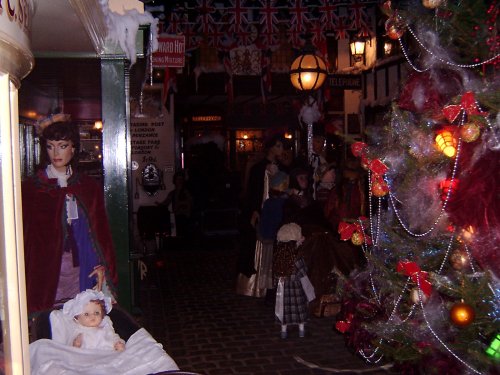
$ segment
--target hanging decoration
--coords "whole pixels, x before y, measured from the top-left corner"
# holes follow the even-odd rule
[[[427,8],[430,9],[434,9],[440,6],[443,2],[443,0],[422,0],[422,5]]]
[[[419,285],[422,292],[428,297],[429,297],[432,291],[432,285],[428,279],[428,272],[422,271],[417,263],[406,260],[403,260],[398,262],[397,266],[396,271],[410,277],[412,281]]]
[[[475,313],[473,307],[468,304],[464,302],[460,302],[453,305],[450,311],[450,318],[453,324],[459,327],[465,327],[469,325],[474,321],[475,317]]]
[[[486,350],[486,354],[489,356],[494,358],[498,360],[500,359],[500,333],[495,336],[492,341]]]
[[[472,92],[465,92],[462,96],[459,104],[448,105],[443,108],[443,113],[447,120],[452,123],[457,119],[458,115],[464,111],[468,116],[475,115],[486,117],[488,113],[479,111],[478,107],[476,103],[475,94]]]
[[[438,149],[446,156],[451,158],[455,156],[457,151],[457,141],[450,130],[442,130],[437,133],[435,140]]]
[[[340,222],[338,228],[338,232],[340,235],[340,239],[344,241],[350,240],[353,244],[358,246],[364,243],[370,245],[372,242],[370,237],[364,234],[363,229],[360,223],[356,223]],[[360,221],[367,219],[361,216]]]
[[[439,187],[441,190],[441,200],[444,201],[448,198],[449,199],[453,199],[458,188],[459,182],[459,180],[455,178],[456,179],[447,179],[443,180],[439,183]]]
[[[397,40],[402,37],[405,31],[405,26],[401,19],[395,14],[395,15],[389,18],[385,23],[385,28],[387,37],[393,40]]]
[[[469,254],[465,250],[460,248],[453,251],[451,253],[449,257],[449,261],[452,268],[458,271],[461,271],[465,269],[469,268],[470,264]]]
[[[464,142],[468,143],[475,142],[479,137],[481,133],[481,130],[479,126],[474,122],[470,122],[465,124],[460,127],[460,136]]]
[[[426,303],[428,300],[428,298],[426,294],[419,292],[419,289],[417,288],[413,288],[410,292],[410,299],[413,304],[416,304],[420,302],[421,299],[423,303]]]

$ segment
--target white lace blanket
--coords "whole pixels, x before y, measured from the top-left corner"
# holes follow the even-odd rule
[[[163,350],[162,345],[155,340],[145,329],[141,328],[130,337],[126,344],[126,348],[123,352],[76,348],[50,339],[41,339],[30,344],[31,375],[108,375],[112,374],[129,375],[143,375],[179,369],[174,360]],[[65,329],[58,325],[61,330]]]

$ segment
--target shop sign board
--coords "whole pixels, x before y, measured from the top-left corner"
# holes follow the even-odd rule
[[[328,76],[328,85],[332,88],[348,90],[362,90],[362,76],[358,74],[332,74]]]
[[[184,67],[185,63],[185,35],[169,35],[161,34],[158,39],[158,50],[153,53],[153,62],[152,60],[153,67],[159,68],[174,67]]]
[[[31,26],[31,19],[33,11],[33,0],[0,0],[0,55],[2,56],[0,70],[11,75],[18,86],[20,80],[29,73],[33,66],[34,59],[30,49],[29,35]]]

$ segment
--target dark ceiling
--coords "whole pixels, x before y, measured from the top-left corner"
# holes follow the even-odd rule
[[[31,73],[23,80],[19,92],[19,109],[21,118],[36,119],[47,116],[60,110],[71,114],[73,119],[101,119],[100,102],[101,93],[100,72],[100,63],[99,59],[61,58],[36,58],[35,66]]]

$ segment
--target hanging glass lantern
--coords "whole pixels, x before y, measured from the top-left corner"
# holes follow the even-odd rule
[[[350,41],[350,45],[351,57],[352,55],[354,61],[356,62],[360,62],[364,60],[365,48],[366,44],[366,40],[363,38],[356,37]]]
[[[306,41],[301,55],[296,58],[292,63],[290,70],[290,79],[293,86],[300,91],[313,91],[319,89],[323,84],[328,74],[325,62],[319,57],[314,54],[315,49],[310,40],[310,35],[305,35]]]
[[[451,132],[447,130],[441,130],[437,135],[435,139],[438,149],[444,154],[450,158],[455,156],[456,154],[457,141]]]

